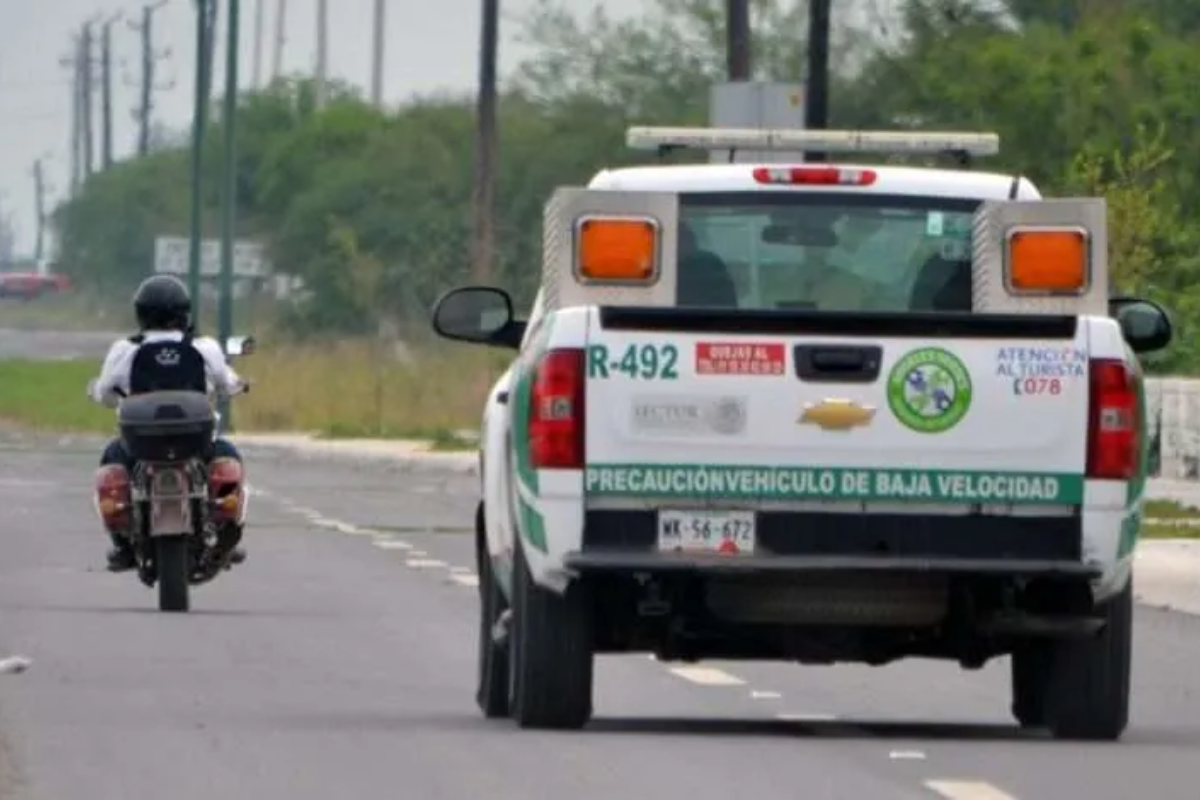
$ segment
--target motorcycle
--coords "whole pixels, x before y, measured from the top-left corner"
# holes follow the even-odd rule
[[[96,510],[107,529],[132,541],[139,579],[148,587],[157,586],[160,612],[188,612],[191,587],[209,582],[234,564],[233,548],[222,542],[222,535],[243,524],[247,499],[242,465],[233,458],[208,458],[219,431],[220,416],[205,393],[185,391],[159,391],[128,397],[123,395],[117,411],[119,436],[135,464],[131,473],[122,465],[105,465],[96,472]],[[228,358],[247,355],[255,349],[253,337],[233,337],[226,342]]]

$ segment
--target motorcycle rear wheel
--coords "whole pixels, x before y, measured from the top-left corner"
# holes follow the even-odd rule
[[[159,610],[165,612],[187,612],[190,606],[189,587],[189,538],[185,536],[163,536],[156,538],[155,543]]]

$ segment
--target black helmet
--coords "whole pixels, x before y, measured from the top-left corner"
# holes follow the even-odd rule
[[[169,275],[156,275],[143,280],[134,295],[134,308],[139,327],[143,330],[186,330],[190,327],[191,299],[187,288],[179,279]]]

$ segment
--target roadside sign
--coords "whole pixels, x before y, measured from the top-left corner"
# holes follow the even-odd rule
[[[155,238],[154,272],[184,275],[188,274],[189,241],[187,237],[164,237]],[[233,249],[233,275],[239,278],[265,278],[271,273],[262,244],[249,240],[236,240]],[[221,255],[221,243],[219,239],[206,239],[201,242],[201,276],[215,278],[220,275]]]

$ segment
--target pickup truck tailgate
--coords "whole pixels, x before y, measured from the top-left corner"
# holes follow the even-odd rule
[[[629,324],[605,328],[601,309],[590,322],[587,379],[587,496],[684,497],[775,502],[822,500],[951,504],[1079,504],[1082,498],[1089,396],[1087,327],[1062,318],[1040,324],[1015,322],[1006,327],[965,316],[933,336],[881,325],[877,336],[865,322],[848,334],[832,326],[830,332],[778,333],[711,333],[679,325],[640,330]]]

